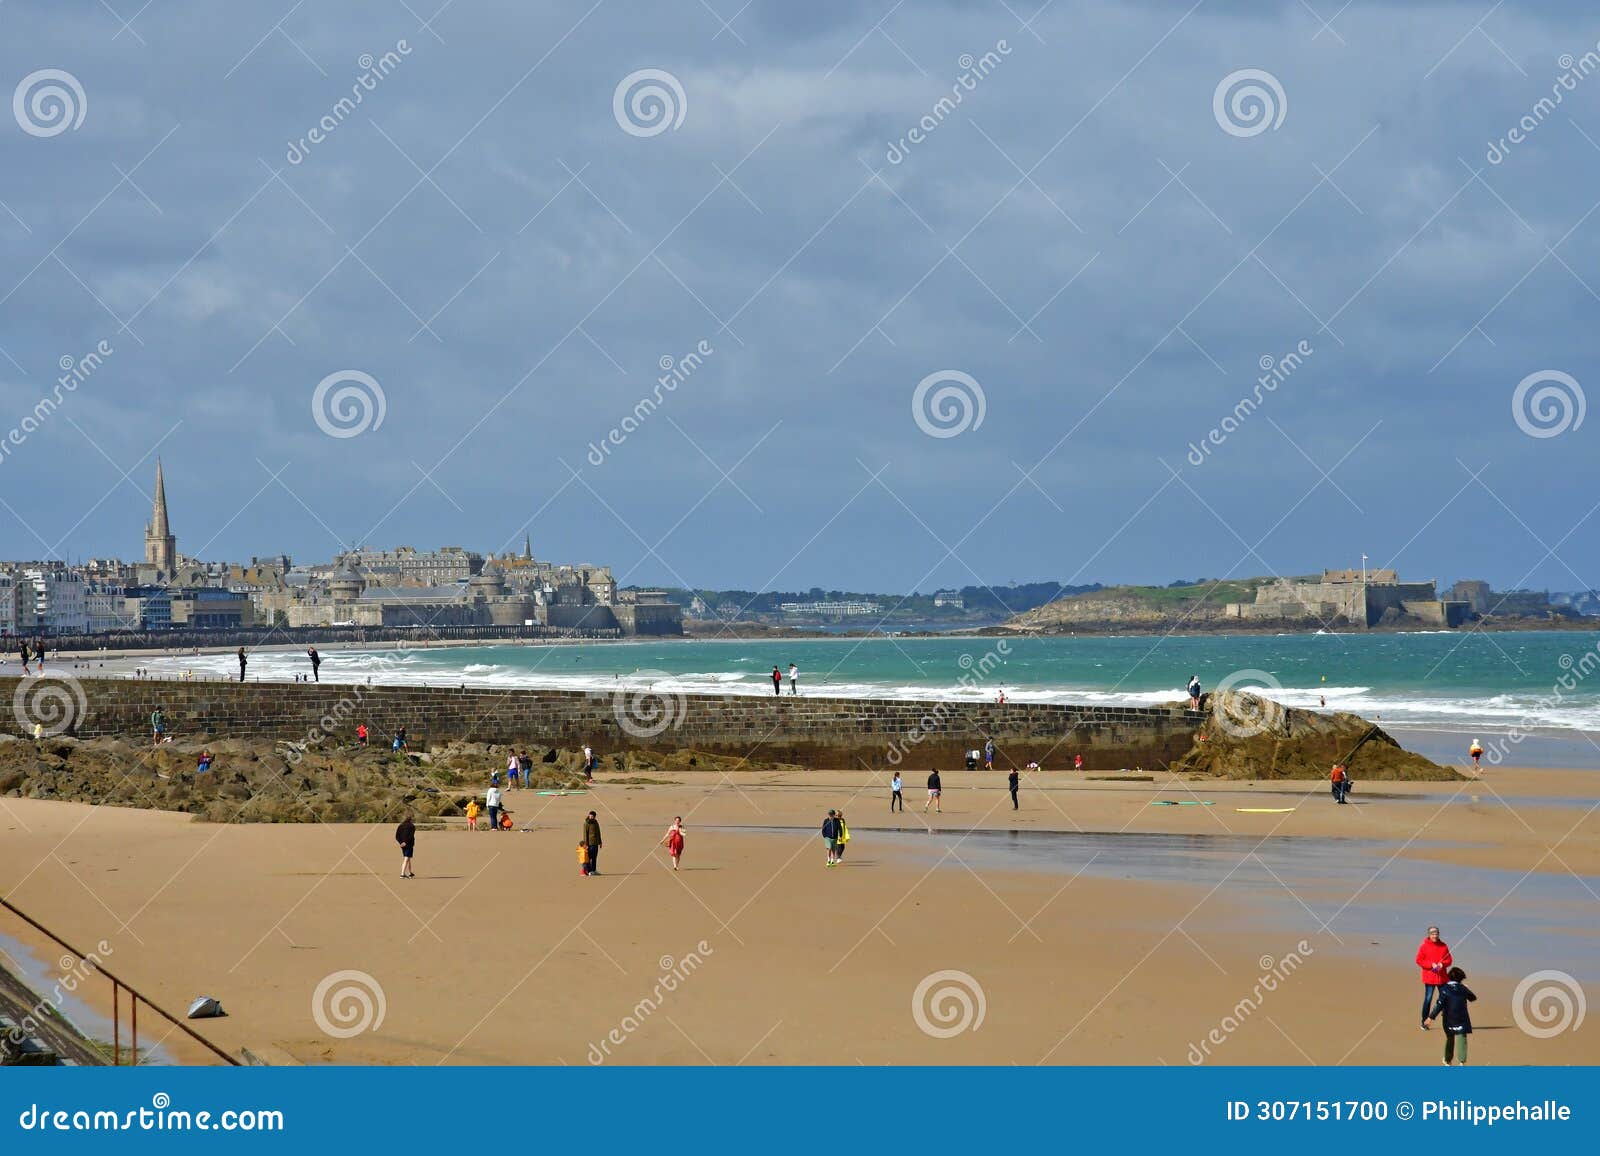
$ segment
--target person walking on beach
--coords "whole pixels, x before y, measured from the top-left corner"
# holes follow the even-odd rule
[[[797,696],[798,692],[797,687],[798,669],[796,665],[791,662],[788,674],[792,696]]]
[[[1460,1066],[1466,1066],[1468,1055],[1468,1038],[1473,1031],[1468,1004],[1476,1000],[1476,995],[1461,982],[1467,977],[1462,969],[1452,966],[1446,974],[1444,983],[1439,986],[1439,1004],[1434,1018],[1443,1018],[1444,1033],[1443,1064],[1449,1067],[1458,1054]]]
[[[821,835],[825,845],[826,853],[825,866],[832,867],[836,861],[838,826],[835,811],[830,808],[822,824]]]
[[[307,654],[311,665],[313,681],[320,682],[320,677],[319,672],[321,660],[320,656],[314,645],[307,648]]]
[[[904,806],[902,792],[902,778],[897,770],[893,775],[891,781],[891,813],[895,812],[897,804],[899,809],[903,814]]]
[[[772,671],[771,677],[774,688],[774,692],[776,696],[781,696],[782,676],[779,667],[775,665]]]
[[[401,874],[401,878],[414,878],[412,864],[415,840],[415,826],[412,814],[408,812],[396,829],[395,838],[401,849],[403,858]]]
[[[1084,769],[1084,760],[1082,754],[1080,753],[1074,755],[1074,770],[1080,771]]]
[[[1342,805],[1346,803],[1349,785],[1349,779],[1345,766],[1335,763],[1330,774],[1331,793],[1335,802]]]
[[[679,863],[683,850],[685,842],[681,816],[677,816],[669,827],[663,840],[663,845],[668,849],[674,871],[679,870]]]
[[[1201,705],[1201,684],[1197,674],[1192,674],[1187,686],[1190,703],[1188,707],[1192,710],[1199,710]]]
[[[467,830],[477,830],[477,818],[480,812],[480,809],[475,799],[469,800],[465,810],[465,814],[467,821]]]
[[[518,788],[520,784],[520,766],[514,753],[508,756],[506,771],[507,785],[508,789]]]
[[[486,808],[491,832],[500,830],[499,818],[501,807],[501,791],[498,785],[491,784],[486,793]]]
[[[595,757],[591,746],[586,744],[583,748],[582,755],[584,776],[586,781],[592,781],[595,764]]]
[[[842,862],[845,856],[846,846],[851,836],[842,809],[838,809],[836,813],[836,836],[835,859],[836,864]]]
[[[1019,809],[1018,804],[1018,796],[1020,781],[1020,777],[1018,772],[1013,766],[1008,775],[1008,788],[1013,804],[1013,810]]]
[[[1415,960],[1421,971],[1424,992],[1421,1011],[1421,1030],[1428,1030],[1440,989],[1446,981],[1446,976],[1453,963],[1449,948],[1442,939],[1438,926],[1431,926],[1419,947]]]
[[[934,768],[928,777],[927,784],[928,799],[924,806],[924,813],[930,804],[934,805],[936,812],[943,813],[940,804],[942,786],[938,770]]]
[[[587,851],[587,857],[585,863],[587,874],[593,876],[599,875],[598,866],[598,858],[602,843],[601,828],[594,810],[589,810],[583,828],[583,841]]]
[[[992,770],[995,752],[995,745],[991,737],[986,739],[983,750],[984,752],[984,770]]]
[[[1477,739],[1474,739],[1469,749],[1469,754],[1475,767],[1479,767],[1481,757],[1483,753],[1483,748]]]

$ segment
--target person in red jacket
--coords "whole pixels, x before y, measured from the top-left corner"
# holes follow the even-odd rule
[[[1424,992],[1422,1004],[1421,1028],[1428,1031],[1431,1011],[1436,1015],[1435,1006],[1436,1002],[1442,1007],[1442,1001],[1438,1000],[1440,988],[1446,981],[1448,971],[1454,962],[1449,949],[1442,939],[1438,926],[1428,927],[1426,938],[1420,944],[1416,957],[1416,963],[1421,970]]]

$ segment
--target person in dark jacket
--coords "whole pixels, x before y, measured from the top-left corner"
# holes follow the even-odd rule
[[[309,646],[307,653],[310,663],[312,669],[313,681],[320,682],[320,677],[319,673],[321,660],[320,656],[315,646]]]
[[[401,878],[414,878],[412,863],[415,841],[415,826],[412,814],[408,812],[396,829],[395,838],[401,849],[403,858]]]
[[[1468,1039],[1473,1030],[1468,1005],[1476,1000],[1476,995],[1461,982],[1467,977],[1461,968],[1452,966],[1446,974],[1446,982],[1439,987],[1439,1003],[1434,1018],[1443,1018],[1444,1036],[1443,1064],[1449,1067],[1457,1053],[1461,1067],[1467,1065]]]
[[[246,680],[247,657],[244,646],[240,646],[237,651],[237,655],[239,666],[239,680],[242,684]]]
[[[833,866],[836,861],[836,852],[838,844],[838,824],[835,810],[829,809],[821,827],[821,836],[824,842],[826,850],[826,866]]]
[[[933,769],[928,777],[927,783],[928,799],[924,806],[925,813],[931,803],[937,811],[943,811],[940,802],[942,791],[942,783],[937,769]]]
[[[595,811],[591,810],[586,817],[583,827],[583,841],[588,850],[586,865],[588,875],[598,875],[598,857],[602,843],[601,829]]]
[[[1013,767],[1008,775],[1008,786],[1012,801],[1014,810],[1018,810],[1019,772]]]

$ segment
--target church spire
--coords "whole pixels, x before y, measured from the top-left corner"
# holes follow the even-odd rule
[[[531,561],[533,557],[531,550],[531,534],[525,533],[525,544],[523,556],[525,560]]]
[[[162,464],[158,457],[153,505],[152,522],[147,526],[145,538],[145,559],[147,564],[155,567],[163,577],[170,578],[174,573],[177,562],[175,538],[171,531],[166,499]]]
[[[162,464],[158,456],[155,484],[153,518],[150,532],[152,537],[166,537],[169,533],[169,523]]]

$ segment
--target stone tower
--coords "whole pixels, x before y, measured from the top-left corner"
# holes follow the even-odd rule
[[[146,526],[145,543],[146,547],[145,562],[155,567],[164,575],[169,576],[175,572],[177,561],[175,538],[170,529],[161,461],[158,457],[156,474],[152,521]]]

